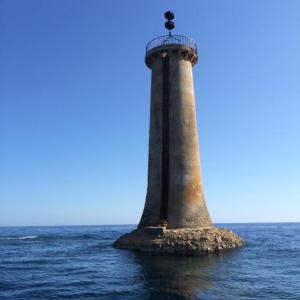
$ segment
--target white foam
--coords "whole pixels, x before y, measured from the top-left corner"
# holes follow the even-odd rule
[[[32,239],[39,237],[37,236],[25,236],[24,237],[20,237],[17,239],[21,240]]]

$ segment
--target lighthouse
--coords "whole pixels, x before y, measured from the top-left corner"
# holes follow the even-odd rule
[[[146,45],[145,64],[151,71],[151,96],[148,165],[148,179],[146,199],[143,212],[137,230],[123,236],[114,243],[116,247],[149,251],[196,255],[207,252],[211,252],[226,248],[241,246],[242,242],[239,237],[229,230],[214,227],[206,206],[200,170],[200,160],[193,78],[193,67],[197,64],[198,54],[196,42],[192,38],[182,35],[175,35],[171,32],[175,26],[173,21],[174,15],[170,10],[164,14],[166,19],[165,26],[169,32],[165,35],[153,39]]]
[[[167,20],[165,25],[169,30],[169,34],[154,39],[147,44],[145,59],[146,64],[151,70],[151,100],[150,123],[148,169],[148,185],[145,206],[139,227],[144,227],[152,225],[164,224],[169,228],[182,228],[211,227],[212,223],[208,213],[205,201],[200,171],[200,162],[195,103],[193,77],[192,70],[198,60],[197,46],[195,41],[189,37],[181,35],[174,35],[170,32],[174,27],[173,19],[174,15],[171,11],[164,13]]]

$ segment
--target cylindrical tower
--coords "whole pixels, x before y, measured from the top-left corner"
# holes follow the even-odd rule
[[[198,137],[196,119],[194,92],[192,68],[197,62],[198,58],[196,43],[190,37],[174,35],[168,35],[156,38],[147,44],[145,60],[146,64],[152,71],[151,88],[151,102],[149,148],[148,169],[148,185],[145,205],[139,228],[158,225],[166,224],[168,228],[201,228],[213,226],[206,207],[201,178]]]

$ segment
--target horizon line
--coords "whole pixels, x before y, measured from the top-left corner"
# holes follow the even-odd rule
[[[132,223],[128,223],[126,224],[77,224],[53,225],[0,225],[0,228],[11,227],[78,227],[99,226],[137,226],[138,224],[139,223],[134,224]],[[217,222],[213,223],[214,225],[223,224],[295,224],[300,223],[300,221],[265,221],[267,222],[261,221],[263,222]]]

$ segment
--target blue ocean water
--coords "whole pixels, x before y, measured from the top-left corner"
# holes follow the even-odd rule
[[[228,227],[240,235],[247,242],[244,248],[227,251],[221,254],[190,258],[148,254],[112,248],[113,241],[121,235],[135,228],[135,226],[81,226],[59,227],[0,227],[0,299],[18,300],[49,299],[165,299],[300,299],[300,223],[279,223],[277,224],[219,224],[218,227]]]

